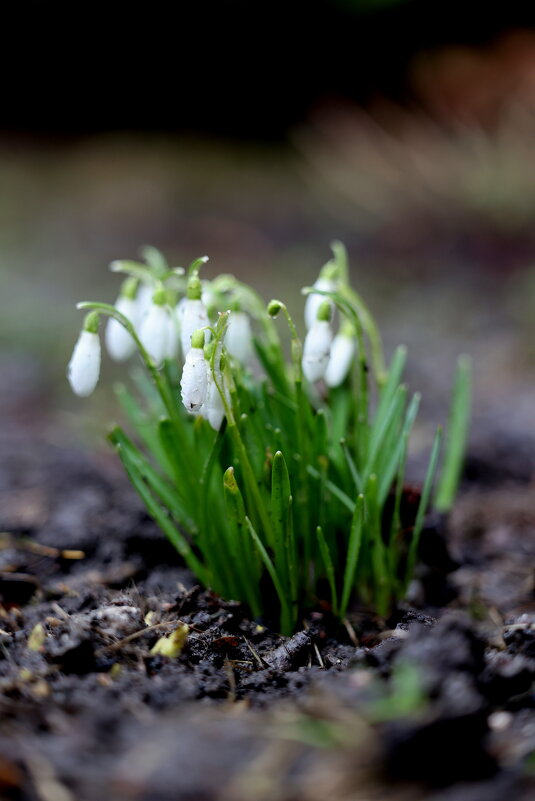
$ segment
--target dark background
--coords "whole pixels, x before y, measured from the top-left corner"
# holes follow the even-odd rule
[[[343,98],[368,106],[380,96],[406,104],[415,102],[406,69],[416,53],[448,44],[486,44],[508,31],[535,25],[535,4],[531,2],[485,2],[481,0],[326,0],[322,2],[244,2],[139,3],[28,3],[1,13],[3,74],[0,125],[4,131],[62,137],[112,129],[201,132],[235,138],[282,139],[288,129],[305,119],[318,104]]]

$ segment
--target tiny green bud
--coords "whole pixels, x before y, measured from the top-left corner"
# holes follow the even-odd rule
[[[83,330],[94,334],[98,333],[99,324],[100,320],[100,316],[98,311],[91,311],[85,316],[83,326]]]
[[[316,319],[320,321],[330,322],[332,314],[332,303],[328,300],[324,300],[320,305],[317,312]]]
[[[239,490],[235,477],[234,471],[234,467],[230,466],[224,473],[224,485],[227,489],[233,493],[237,493]]]
[[[267,312],[270,316],[275,318],[279,313],[283,307],[284,304],[280,301],[273,298],[267,305]]]
[[[202,285],[199,276],[195,273],[190,277],[188,281],[186,295],[189,300],[200,300],[202,295]]]
[[[178,299],[178,295],[176,289],[167,288],[165,291],[167,305],[172,307],[176,306]]]
[[[139,282],[138,278],[130,277],[123,281],[121,288],[120,295],[121,297],[133,300],[136,298]]]
[[[205,333],[203,329],[198,329],[192,334],[191,341],[191,348],[203,349],[205,340]]]
[[[156,288],[153,294],[152,299],[153,304],[157,306],[164,306],[166,303],[166,292],[164,286],[160,286]]]

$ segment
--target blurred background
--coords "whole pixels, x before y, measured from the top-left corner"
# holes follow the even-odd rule
[[[288,2],[205,2],[183,6],[91,3],[77,6],[36,2],[4,15],[0,122],[0,409],[5,421],[31,429],[50,410],[61,429],[87,440],[103,427],[87,422],[111,400],[105,385],[84,405],[70,396],[64,372],[82,317],[73,306],[78,299],[114,300],[119,282],[106,268],[113,258],[133,258],[146,242],[163,250],[173,264],[185,264],[205,252],[211,257],[206,276],[229,270],[253,283],[265,296],[285,296],[299,316],[299,286],[310,283],[329,256],[329,241],[342,238],[350,252],[354,283],[368,300],[385,334],[387,353],[400,341],[410,346],[412,385],[423,391],[429,421],[443,420],[457,353],[470,352],[475,362],[476,395],[473,437],[516,437],[519,449],[532,442],[535,364],[535,10],[534,4],[412,0],[295,0]]]

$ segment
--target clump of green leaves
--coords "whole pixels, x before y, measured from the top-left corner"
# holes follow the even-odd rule
[[[228,274],[205,281],[199,272],[206,259],[195,260],[186,274],[179,268],[170,268],[158,250],[145,249],[145,262],[112,262],[112,269],[129,275],[116,305],[80,303],[89,313],[68,370],[74,390],[87,395],[97,381],[100,358],[97,316],[109,316],[106,341],[112,357],[123,360],[137,350],[143,366],[132,371],[133,387],[117,386],[117,396],[128,420],[128,430],[116,426],[109,436],[131,481],[151,514],[201,583],[227,598],[245,601],[255,617],[277,615],[281,632],[292,634],[303,606],[328,601],[334,614],[343,620],[354,596],[386,616],[396,600],[404,596],[415,567],[419,540],[432,498],[441,442],[441,429],[436,432],[416,514],[408,523],[403,514],[404,477],[410,437],[421,399],[402,383],[407,349],[399,346],[386,368],[379,332],[369,309],[350,285],[346,251],[340,243],[333,243],[333,258],[326,264],[314,286],[305,289],[308,332],[303,344],[287,307],[277,299],[266,305],[253,289]],[[468,360],[461,358],[455,382],[444,468],[436,496],[438,509],[446,512],[453,502],[461,469],[468,420],[470,377]],[[86,363],[91,365],[89,380],[83,369]]]

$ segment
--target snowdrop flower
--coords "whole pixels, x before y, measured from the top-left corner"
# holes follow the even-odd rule
[[[98,333],[99,317],[98,312],[91,312],[85,318],[83,327],[75,346],[67,370],[68,379],[74,393],[81,397],[87,397],[92,393],[98,383],[101,359],[101,347]]]
[[[136,345],[132,337],[122,324],[115,319],[110,317],[107,322],[105,334],[105,342],[108,353],[113,360],[120,362],[127,360],[135,351]],[[115,303],[115,308],[121,313],[137,328],[139,320],[139,308],[136,296],[138,281],[132,278],[128,278],[123,283],[120,294]]]
[[[207,398],[208,380],[208,374],[209,368],[204,355],[204,330],[196,330],[191,337],[191,346],[186,356],[181,379],[181,393],[182,401],[187,411],[193,414],[198,414]]]
[[[165,305],[166,297],[164,287],[160,287],[154,293],[152,303],[145,317],[141,323],[139,333],[139,337],[145,349],[157,365],[160,365],[164,360],[167,354],[169,329],[168,322],[169,314]]]
[[[334,339],[332,343],[328,365],[325,374],[325,381],[327,385],[332,388],[340,386],[348,375],[355,354],[356,346],[355,333],[352,325],[346,321],[341,327]]]
[[[225,411],[223,401],[213,375],[212,370],[208,367],[207,376],[207,389],[206,400],[201,408],[200,413],[209,423],[212,428],[216,431],[220,429],[225,415]],[[220,380],[223,380],[222,375]]]
[[[324,300],[319,307],[316,320],[309,330],[304,341],[302,365],[304,375],[309,382],[314,383],[323,378],[327,368],[333,335],[330,323],[332,310],[330,301]]]
[[[200,279],[195,275],[188,280],[187,295],[182,314],[181,325],[181,343],[183,356],[186,356],[192,346],[192,334],[199,329],[209,325],[209,321],[206,309],[201,299],[201,293],[202,291]],[[206,342],[208,338],[208,332],[202,331]]]
[[[227,350],[231,356],[235,358],[240,364],[245,365],[251,362],[254,353],[253,346],[251,325],[249,315],[242,311],[231,311],[225,337],[225,343]]]
[[[335,263],[330,260],[322,269],[318,278],[313,286],[317,290],[333,292],[338,288],[337,275],[338,269]],[[305,304],[305,323],[307,330],[313,326],[317,318],[319,308],[326,298],[322,295],[313,293],[308,295]]]
[[[149,311],[152,303],[152,299],[154,291],[154,284],[142,283],[137,293],[136,300],[136,311],[137,325],[138,329]]]

